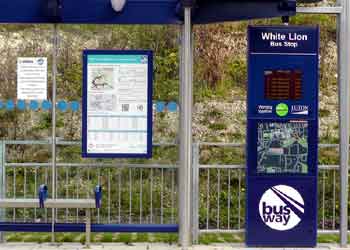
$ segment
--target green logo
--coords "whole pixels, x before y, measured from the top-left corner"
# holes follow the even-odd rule
[[[284,103],[281,103],[277,105],[276,108],[276,114],[281,117],[283,117],[287,115],[289,110],[288,105]]]

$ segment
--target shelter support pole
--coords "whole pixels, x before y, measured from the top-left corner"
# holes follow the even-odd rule
[[[57,76],[57,65],[58,43],[58,29],[57,24],[54,24],[53,37],[52,60],[52,188],[51,193],[52,191],[52,199],[56,199],[56,90],[57,84],[56,80]],[[52,243],[55,243],[55,236],[54,229],[55,225],[56,209],[52,208],[52,216],[51,239]]]
[[[350,37],[350,5],[349,0],[337,0],[338,5],[343,7],[342,11],[338,18],[338,80],[339,102],[340,109],[339,110],[339,118],[340,128],[339,132],[340,144],[340,177],[341,183],[340,190],[340,243],[341,247],[346,247],[347,243],[348,217],[348,180],[349,148],[349,140],[350,104],[349,100],[350,68],[350,43],[349,45]]]
[[[184,11],[184,25],[182,25],[181,34],[181,44],[180,83],[180,150],[179,185],[179,242],[183,249],[187,249],[192,243],[191,237],[192,231],[191,206],[192,198],[191,200],[192,174],[192,117],[193,95],[193,87],[192,83],[193,79],[192,68],[193,68],[192,37],[191,12],[191,8],[186,7]]]

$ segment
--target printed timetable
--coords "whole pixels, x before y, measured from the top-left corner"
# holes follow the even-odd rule
[[[127,158],[132,157],[150,157],[152,146],[152,87],[153,57],[151,51],[111,51],[87,50],[83,52],[84,64],[83,111],[82,147],[83,157],[123,157]]]

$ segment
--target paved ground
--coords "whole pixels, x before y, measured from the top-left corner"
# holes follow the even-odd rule
[[[32,243],[5,243],[0,245],[0,250],[81,250],[86,249],[84,245],[77,243],[67,243],[54,245],[47,243],[42,244]],[[92,244],[90,249],[93,250],[181,250],[181,248],[176,245],[160,244],[140,243],[136,243],[128,245],[121,243],[105,243],[101,244]],[[258,248],[245,248],[244,245],[238,244],[215,244],[211,245],[197,245],[190,248],[189,250],[254,250],[261,250]],[[337,245],[325,244],[320,244],[316,249],[325,250],[350,250],[350,246],[347,248],[341,248]],[[284,250],[310,250],[313,248],[287,248]],[[279,248],[263,248],[263,250],[276,250]]]

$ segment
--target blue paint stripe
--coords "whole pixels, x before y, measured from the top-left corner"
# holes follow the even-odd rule
[[[14,102],[12,100],[8,100],[6,103],[6,109],[9,110],[14,110],[15,106]]]
[[[154,233],[177,233],[179,228],[177,224],[91,224],[91,232],[132,232],[139,233],[143,232]],[[18,223],[0,222],[0,231],[9,232],[51,232],[51,223]],[[85,232],[85,224],[79,223],[80,224],[70,223],[56,223],[55,226],[55,232]]]
[[[67,111],[68,107],[68,105],[64,100],[60,100],[56,105],[58,109],[59,110],[63,112]]]
[[[165,102],[161,101],[158,101],[156,104],[156,111],[160,113],[161,112],[165,111]]]
[[[0,109],[4,108],[10,111],[16,108],[22,111],[27,109],[33,111],[38,111],[40,110],[47,111],[52,109],[52,105],[51,101],[47,100],[42,101],[32,100],[29,103],[24,100],[18,100],[18,101],[9,99],[11,100],[1,101],[0,99]],[[65,112],[69,110],[73,112],[79,112],[81,103],[78,101],[71,101],[59,100],[56,105],[58,110],[62,112]],[[155,104],[155,111],[159,113],[166,111],[173,112],[177,112],[179,107],[177,103],[172,101],[167,104],[163,101],[156,101]],[[89,117],[104,117],[135,118],[148,118],[144,115],[134,115],[130,116],[122,115],[92,115]]]
[[[77,112],[78,111],[80,107],[80,103],[77,101],[71,101],[69,106],[70,108],[73,112]]]
[[[17,103],[17,108],[22,111],[26,109],[26,102],[23,100],[18,100]]]
[[[51,109],[52,107],[52,103],[50,101],[46,100],[44,100],[41,104],[41,108],[45,111],[47,111]]]
[[[37,101],[33,100],[31,102],[30,100],[29,107],[32,111],[37,111],[39,108],[39,103]]]
[[[171,101],[171,103],[170,101],[167,105],[167,108],[169,112],[176,112],[178,108],[178,106],[176,102]]]

